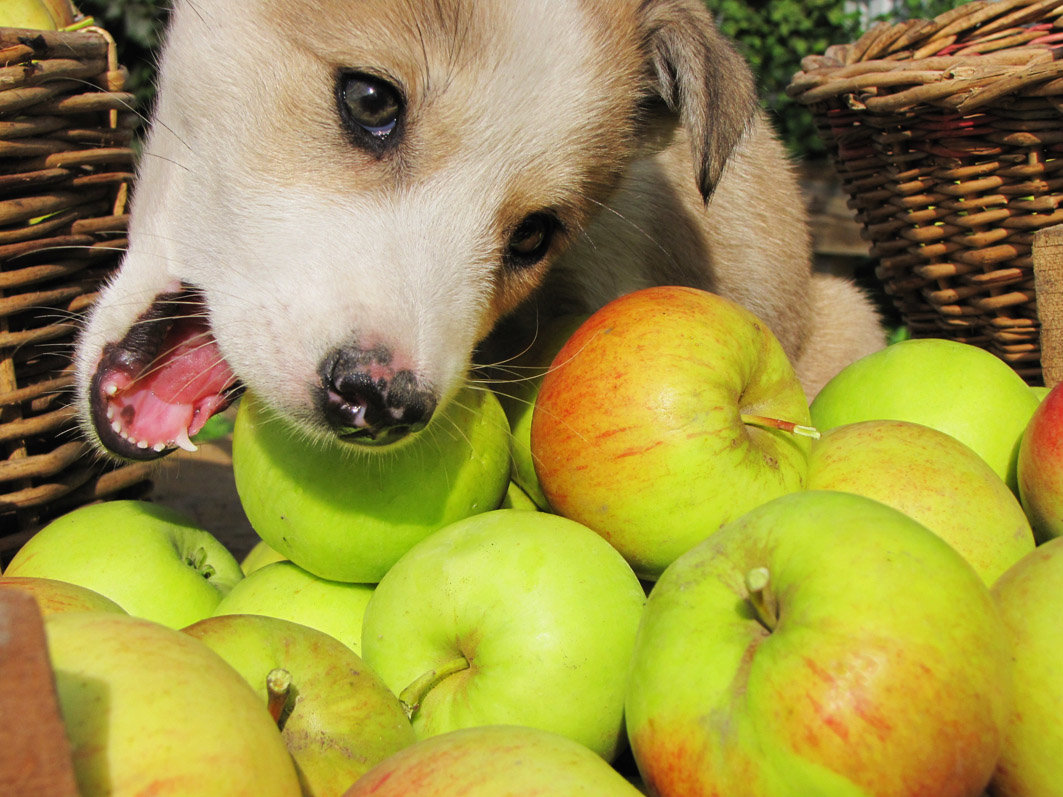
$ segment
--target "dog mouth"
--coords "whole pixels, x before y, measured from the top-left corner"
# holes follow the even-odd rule
[[[197,450],[191,439],[213,415],[227,408],[240,391],[237,379],[222,356],[210,327],[202,295],[189,287],[176,292],[159,295],[148,310],[139,317],[122,340],[106,344],[92,380],[89,396],[91,418],[102,445],[118,456],[141,460],[155,459],[176,448]]]

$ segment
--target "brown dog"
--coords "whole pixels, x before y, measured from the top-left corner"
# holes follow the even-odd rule
[[[77,349],[79,403],[86,428],[103,447],[120,456],[149,458],[181,444],[225,401],[236,380],[308,430],[381,445],[422,424],[466,379],[477,346],[502,319],[529,319],[546,312],[591,310],[624,292],[653,284],[684,284],[716,291],[743,304],[763,318],[780,339],[810,395],[844,365],[884,344],[879,322],[869,302],[846,280],[813,274],[801,195],[787,159],[758,109],[750,69],[694,0],[177,0],[161,63],[158,102],[134,198],[128,254],[94,310]]]

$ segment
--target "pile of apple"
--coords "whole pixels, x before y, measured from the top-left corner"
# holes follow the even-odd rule
[[[31,591],[42,609],[59,699],[82,795],[623,795],[827,796],[897,795],[1044,797],[1061,794],[1063,607],[1063,387],[1039,393],[983,349],[945,340],[907,340],[852,364],[809,401],[776,339],[756,316],[713,294],[677,287],[633,292],[585,319],[562,319],[509,368],[513,378],[468,385],[422,433],[384,454],[366,455],[340,443],[308,441],[250,394],[241,401],[232,443],[240,501],[262,542],[240,563],[210,532],[151,502],[113,501],[84,507],[54,521],[27,542],[0,577],[0,587]]]

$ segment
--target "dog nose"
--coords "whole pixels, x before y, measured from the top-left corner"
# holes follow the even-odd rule
[[[323,413],[329,424],[341,438],[361,444],[381,446],[391,444],[423,428],[429,421],[435,409],[436,401],[433,391],[423,386],[412,371],[392,367],[392,355],[386,348],[376,347],[370,349],[353,348],[337,350],[322,365]]]

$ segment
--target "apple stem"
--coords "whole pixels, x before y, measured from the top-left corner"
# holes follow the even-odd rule
[[[773,591],[770,588],[770,571],[765,567],[756,567],[747,572],[745,579],[745,583],[748,593],[748,600],[753,607],[759,622],[770,632],[774,631],[778,621],[778,608]]]
[[[445,678],[469,668],[470,664],[467,658],[461,656],[451,660],[440,666],[424,673],[416,679],[400,693],[399,698],[407,717],[412,720],[426,695]]]
[[[187,563],[200,574],[204,578],[208,580],[216,574],[215,568],[211,565],[206,563],[207,553],[203,547],[199,547],[191,554],[186,559]]]
[[[808,437],[814,439],[819,439],[821,435],[820,431],[814,427],[780,419],[748,414],[741,414],[741,419],[744,424],[765,427],[785,431],[800,436]]]
[[[286,712],[291,694],[292,676],[288,670],[280,667],[271,670],[266,676],[267,706],[269,712],[279,728],[283,729],[283,724],[288,712]]]

